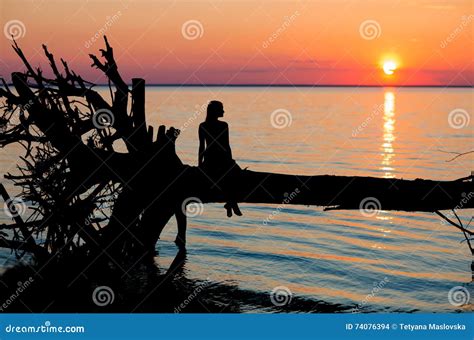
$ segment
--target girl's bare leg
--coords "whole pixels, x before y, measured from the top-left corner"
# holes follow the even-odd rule
[[[185,214],[182,210],[181,206],[179,206],[175,211],[175,215],[177,223],[178,232],[175,240],[175,244],[180,248],[185,248],[186,244],[186,236],[187,222],[187,218]]]

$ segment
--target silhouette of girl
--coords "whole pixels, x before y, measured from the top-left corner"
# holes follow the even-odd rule
[[[232,185],[232,175],[241,170],[232,157],[229,139],[229,129],[227,123],[218,119],[224,116],[223,104],[218,101],[212,101],[208,103],[206,120],[199,125],[199,139],[200,143],[199,147],[198,164],[211,178],[215,179],[219,182],[222,178],[222,185],[227,198],[227,202],[224,207],[226,208],[228,217],[232,217],[232,212],[239,216],[243,215],[242,214],[234,197],[234,189]]]

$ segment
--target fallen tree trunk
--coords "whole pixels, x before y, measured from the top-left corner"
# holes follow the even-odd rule
[[[420,179],[412,180],[378,178],[370,177],[338,176],[323,175],[319,176],[299,176],[249,171],[244,170],[238,181],[238,197],[241,202],[279,204],[277,203],[323,206],[328,210],[341,209],[365,209],[364,204],[373,204],[376,210],[422,211],[433,212],[437,210],[460,209],[474,208],[474,185],[472,178],[450,181],[437,181]]]
[[[364,202],[374,202],[377,210],[394,210],[412,212],[433,212],[438,210],[465,209],[474,208],[474,184],[472,176],[450,181],[440,181],[421,179],[409,180],[390,178],[383,178],[348,176],[319,175],[311,176],[303,176],[242,170],[239,174],[230,179],[234,184],[236,197],[239,202],[263,204],[283,204],[322,206],[325,210],[348,209],[362,209]],[[224,202],[225,198],[221,189],[221,184],[219,180],[213,180],[196,167],[189,167],[184,174],[179,174],[182,179],[180,184],[181,190],[186,190],[186,196],[198,197],[203,203]]]

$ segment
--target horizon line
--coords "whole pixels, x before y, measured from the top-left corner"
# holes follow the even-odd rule
[[[306,87],[310,88],[319,87],[329,87],[352,88],[359,88],[357,87],[366,88],[474,88],[474,85],[396,85],[398,84],[390,85],[362,85],[348,84],[344,85],[330,84],[313,85],[309,84],[216,84],[190,84],[168,83],[152,83],[144,85],[151,87]],[[100,86],[106,87],[110,85],[106,83],[96,83],[91,86]],[[13,83],[7,82],[7,86],[13,86]],[[128,86],[133,86],[132,83],[127,83]],[[140,77],[135,79],[141,79]]]
[[[327,84],[316,85],[306,84],[216,84],[188,84],[166,83],[151,83],[149,84],[145,84],[146,86],[163,87],[342,87],[355,88],[359,87],[384,88],[401,88],[405,87],[410,88],[474,88],[474,85],[395,85],[361,85],[349,84],[345,85]],[[108,84],[95,84],[95,86],[108,86]],[[132,86],[131,82],[126,85]]]

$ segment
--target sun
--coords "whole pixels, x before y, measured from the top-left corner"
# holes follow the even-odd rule
[[[383,70],[386,75],[392,75],[397,68],[397,66],[396,62],[392,60],[388,60],[383,63]]]

